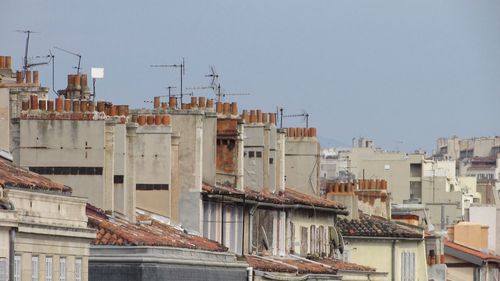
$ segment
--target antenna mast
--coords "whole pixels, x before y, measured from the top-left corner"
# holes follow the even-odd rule
[[[78,57],[78,63],[77,67],[75,67],[77,70],[77,74],[81,73],[80,72],[81,66],[80,68],[81,62],[81,58],[82,58],[81,54],[76,53],[71,51],[65,50],[65,49],[54,46],[55,49],[62,51],[67,53]]]
[[[186,59],[182,58],[182,63],[180,64],[164,64],[150,65],[150,67],[161,67],[165,68],[166,67],[170,68],[171,67],[176,68],[180,68],[180,102],[182,105],[183,93],[183,77],[185,74],[185,60]]]

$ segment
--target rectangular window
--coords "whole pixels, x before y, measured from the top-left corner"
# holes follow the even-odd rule
[[[66,258],[64,257],[60,257],[59,264],[60,269],[59,272],[59,280],[62,281],[66,281]]]
[[[45,276],[45,280],[48,281],[52,281],[53,265],[53,258],[51,257],[46,257],[46,261]]]
[[[39,266],[38,265],[39,259],[38,261],[38,256],[32,256],[32,261],[31,265],[32,265],[31,271],[32,275],[32,281],[38,281]]]
[[[0,281],[8,281],[8,265],[7,258],[0,258]]]
[[[21,256],[17,255],[14,258],[14,281],[21,281]]]
[[[269,158],[269,164],[271,164],[272,165],[274,161],[274,159],[273,158]]]
[[[169,190],[169,185],[167,184],[136,184],[136,190],[141,190],[145,191],[154,190]]]
[[[256,157],[258,158],[262,158],[262,152],[261,151],[257,151],[256,153]]]
[[[82,262],[81,258],[77,258],[75,261],[75,281],[81,281],[82,279]]]
[[[114,183],[116,184],[120,184],[124,183],[124,176],[122,175],[114,175]]]
[[[249,158],[254,158],[255,156],[255,152],[253,151],[249,151]]]
[[[401,281],[414,281],[416,280],[415,275],[416,275],[415,262],[415,253],[406,252],[406,251],[401,253]]]

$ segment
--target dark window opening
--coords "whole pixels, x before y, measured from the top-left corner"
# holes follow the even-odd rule
[[[273,158],[269,158],[269,164],[271,164],[272,165],[274,161],[274,159]]]
[[[255,156],[255,152],[253,151],[249,151],[249,158],[254,158]]]
[[[122,175],[114,175],[114,183],[116,184],[120,184],[124,183],[124,176]]]
[[[101,167],[29,167],[29,170],[36,173],[43,175],[102,175],[103,173],[103,168]]]
[[[150,190],[169,190],[169,185],[167,184],[136,184],[136,190],[141,190],[145,191]]]
[[[257,151],[256,153],[256,157],[258,158],[262,158],[262,152],[261,151]]]

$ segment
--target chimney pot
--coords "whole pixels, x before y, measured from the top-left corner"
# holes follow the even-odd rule
[[[23,83],[23,75],[21,71],[17,71],[16,74],[16,83],[19,84]]]
[[[154,108],[156,109],[160,108],[161,102],[160,103],[160,98],[159,96],[155,96],[154,99]]]
[[[75,90],[81,90],[81,76],[80,74],[76,74],[75,76],[74,74],[74,86]]]
[[[43,111],[46,111],[47,109],[47,104],[45,100],[41,100],[37,101],[39,102],[39,109]]]
[[[80,109],[80,104],[79,100],[73,100],[73,112],[78,112],[82,111]]]
[[[243,110],[242,113],[241,118],[242,118],[244,122],[248,124],[250,122],[250,118],[249,114],[247,110]]]
[[[309,128],[309,137],[317,137],[317,129],[313,127]]]
[[[62,112],[63,111],[63,107],[64,101],[62,97],[60,96],[56,98],[55,102],[56,106],[54,107],[56,107],[56,111],[58,112]]]
[[[214,104],[213,103],[213,99],[208,99],[207,101],[206,108],[211,109],[213,109]]]
[[[256,122],[258,123],[262,123],[262,111],[260,110],[256,110],[256,120],[257,118]]]
[[[32,72],[28,70],[28,71],[25,72],[25,82],[28,83],[32,83]]]
[[[97,104],[97,111],[100,112],[104,112],[105,110],[105,102],[103,101],[98,101]]]
[[[55,111],[54,110],[54,100],[48,100],[47,103],[47,110],[51,112]]]
[[[168,103],[166,102],[161,102],[161,107],[163,110],[167,110],[168,108]]]
[[[193,96],[192,98],[191,96],[191,102],[190,107],[194,109],[195,108],[197,108],[197,98]]]
[[[222,114],[223,110],[223,106],[222,102],[216,102],[216,113],[218,114]]]
[[[5,58],[4,56],[0,56],[0,69],[5,69],[6,67],[5,62]]]
[[[34,94],[30,96],[30,104],[32,105],[30,105],[32,110],[37,110],[39,109],[38,96],[35,94]]]
[[[86,101],[81,101],[80,104],[80,111],[83,112],[88,112],[88,102]]]
[[[206,104],[205,103],[205,97],[201,96],[198,99],[198,107],[201,108],[205,108]]]
[[[95,103],[93,102],[89,102],[88,111],[91,112],[95,112]]]
[[[5,68],[7,69],[11,69],[12,67],[12,60],[11,56],[6,56],[5,59]]]
[[[309,133],[309,128],[303,128],[303,136],[305,137],[309,137],[310,136]]]
[[[250,123],[253,124],[257,122],[257,118],[255,110],[250,110]]]
[[[146,118],[146,121],[147,125],[153,125],[155,123],[155,119],[154,116],[150,115],[149,114]]]
[[[296,128],[296,133],[297,137],[303,137],[303,128]]]
[[[289,128],[289,131],[288,136],[291,137],[295,137],[296,135],[296,129],[294,128]]]
[[[33,70],[33,82],[34,84],[38,84],[39,82],[39,73],[36,69],[34,72]]]
[[[137,123],[141,126],[145,125],[146,123],[146,117],[143,115],[139,115],[137,119]]]
[[[170,116],[168,115],[163,115],[162,118],[162,124],[165,125],[170,125]]]
[[[114,105],[113,104],[110,108],[109,116],[116,116],[117,112],[117,107]]]
[[[170,109],[175,109],[177,107],[176,102],[176,97],[171,97],[173,96],[169,97],[169,105]]]
[[[64,111],[69,112],[71,111],[71,100],[69,99],[65,99],[64,102]]]
[[[267,124],[268,122],[267,118],[268,114],[266,113],[262,113],[262,116],[261,117],[262,123]]]
[[[269,123],[274,124],[272,125],[276,125],[276,114],[274,113],[269,113]]]
[[[231,114],[231,107],[230,103],[223,103],[223,114],[226,115]]]
[[[162,123],[162,116],[160,115],[155,115],[155,125],[161,125]]]
[[[126,116],[127,114],[127,109],[125,105],[118,105],[117,107],[117,111],[119,116]]]
[[[238,106],[236,102],[232,102],[231,105],[231,115],[236,116],[238,115]]]

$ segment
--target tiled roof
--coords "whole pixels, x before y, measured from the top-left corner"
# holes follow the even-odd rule
[[[71,188],[59,183],[53,181],[47,178],[40,175],[19,167],[8,161],[0,157],[0,186],[8,186],[20,188],[33,189],[46,190],[64,192],[71,192]]]
[[[355,220],[351,220],[344,218],[337,221],[337,226],[343,236],[355,236],[378,237],[390,237],[413,238],[423,238],[423,234],[397,224],[380,217],[373,216],[369,216],[365,214],[360,214],[360,218]]]
[[[133,246],[162,246],[203,250],[222,252],[227,251],[227,248],[217,242],[198,236],[185,233],[182,229],[162,223],[149,217],[143,216],[138,217],[140,222],[134,224],[122,219],[108,216],[98,209],[90,205],[87,205],[87,214],[89,221],[89,226],[97,229],[97,236],[93,244],[98,245]]]
[[[338,270],[343,270],[362,271],[366,271],[375,272],[376,270],[375,268],[367,266],[357,264],[343,261],[334,259],[320,259],[316,261],[318,262],[329,265],[337,269]]]
[[[280,272],[300,274],[336,274],[337,270],[328,265],[291,257],[279,258],[281,257],[269,257],[251,256],[247,256],[247,262],[254,270],[258,270],[268,272]]]
[[[484,260],[494,261],[500,263],[500,256],[484,253],[478,250],[447,240],[444,241],[445,246],[449,247],[454,249],[474,256],[480,258]]]
[[[213,194],[227,195],[229,196],[262,202],[287,205],[293,205],[297,204],[311,206],[345,210],[347,207],[332,200],[322,198],[309,195],[287,188],[285,192],[279,192],[273,193],[265,191],[259,192],[247,188],[245,191],[238,190],[230,187],[220,186],[214,186],[203,184],[203,192]]]
[[[377,269],[370,267],[356,264],[334,259],[323,258],[312,261],[313,260],[299,259],[292,256],[284,257],[272,257],[248,256],[247,259],[248,264],[256,270],[268,272],[278,272],[302,274],[337,274],[338,270],[363,271],[375,272]]]

